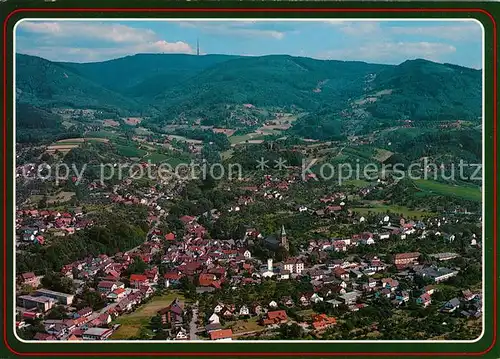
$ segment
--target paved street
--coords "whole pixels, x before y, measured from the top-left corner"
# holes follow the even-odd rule
[[[196,334],[197,330],[197,326],[196,322],[198,319],[198,302],[196,302],[192,309],[192,318],[190,324],[190,334],[189,336],[190,340],[196,340],[198,339]]]

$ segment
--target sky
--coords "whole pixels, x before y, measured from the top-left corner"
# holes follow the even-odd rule
[[[179,53],[196,54],[197,39],[199,39],[201,54],[229,54],[251,56],[259,56],[273,54],[284,54],[322,59],[355,60],[377,63],[398,64],[409,59],[422,58],[438,62],[446,62],[474,68],[482,68],[482,29],[478,22],[470,21],[381,21],[333,20],[316,21],[257,21],[225,21],[162,20],[156,21],[134,20],[122,21],[96,21],[26,20],[19,23],[16,29],[16,52],[38,56],[54,61],[91,62],[107,60],[140,53]]]

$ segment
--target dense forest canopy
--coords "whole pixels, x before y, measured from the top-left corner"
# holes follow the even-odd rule
[[[292,109],[309,114],[294,125],[292,133],[318,139],[335,139],[349,131],[369,131],[388,126],[395,121],[406,119],[419,122],[461,120],[478,122],[481,114],[481,71],[448,64],[440,64],[425,60],[410,60],[396,66],[350,61],[319,60],[281,55],[254,57],[243,57],[219,55],[206,55],[202,56],[161,54],[153,55],[142,54],[98,63],[82,64],[52,62],[41,58],[19,54],[16,58],[18,68],[16,82],[18,102],[38,106],[114,109],[119,113],[150,115],[152,123],[168,124],[181,118],[189,123],[199,120],[205,125],[235,128],[239,129],[252,124],[235,122],[231,116],[235,112],[234,106],[252,105],[260,111],[250,110],[240,116],[263,122],[268,119],[265,109],[270,107]]]

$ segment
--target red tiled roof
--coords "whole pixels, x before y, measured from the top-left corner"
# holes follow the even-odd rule
[[[109,281],[101,281],[100,283],[99,281],[98,287],[101,288],[109,288],[113,287],[114,283]]]
[[[37,314],[36,312],[24,312],[23,315],[24,318],[32,319],[36,318]]]
[[[268,320],[269,319],[273,319],[271,320],[277,319],[281,320],[285,320],[289,319],[287,317],[286,311],[282,310],[277,310],[279,311],[272,311],[267,313]]]
[[[412,252],[410,253],[404,253],[396,254],[394,258],[395,260],[402,259],[407,259],[421,256],[419,252]]]
[[[119,294],[123,293],[124,291],[125,293],[125,289],[123,288],[118,288],[114,290],[113,293],[118,295]]]
[[[211,340],[215,340],[228,338],[232,338],[233,333],[231,329],[220,329],[222,330],[218,330],[210,332],[210,336]]]
[[[175,234],[171,232],[167,234],[166,233],[165,238],[167,240],[171,240],[169,241],[175,240]]]
[[[180,274],[173,272],[169,273],[165,273],[164,275],[164,279],[179,280],[182,276]]]
[[[147,277],[144,275],[136,274],[132,274],[130,277],[130,281],[137,281],[142,282],[147,281]]]
[[[26,272],[28,273],[23,273],[22,276],[23,280],[25,280],[30,279],[35,277],[35,274],[32,272]]]
[[[421,295],[420,298],[425,301],[426,301],[426,302],[431,300],[431,296],[427,293],[425,293]]]

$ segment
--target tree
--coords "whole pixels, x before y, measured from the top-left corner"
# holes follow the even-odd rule
[[[161,316],[158,314],[151,318],[150,326],[152,330],[156,332],[159,331],[163,330],[163,324]]]
[[[55,306],[50,310],[50,311],[47,316],[48,319],[63,319],[67,318],[66,310],[63,306],[59,305]]]
[[[106,302],[101,296],[99,293],[87,287],[86,286],[80,295],[79,294],[80,301],[78,305],[76,306],[80,309],[86,307],[91,307],[95,312],[95,310],[99,310],[105,307],[106,306]]]
[[[280,339],[300,339],[304,336],[304,332],[302,327],[295,323],[291,323],[293,324],[282,324],[280,327],[279,331],[279,335]]]
[[[135,256],[133,262],[129,266],[126,271],[127,275],[134,274],[140,274],[144,273],[147,269],[148,268],[147,264],[143,261],[141,257],[137,256]]]
[[[50,271],[41,279],[41,284],[46,288],[56,291],[66,293],[74,293],[74,284],[72,279],[63,275],[63,274]]]
[[[43,209],[47,208],[47,197],[45,196],[43,196],[38,203],[38,209]]]
[[[40,320],[36,320],[29,326],[18,330],[17,333],[22,339],[29,340],[33,340],[34,336],[38,333],[40,332],[41,333],[45,332],[45,328],[41,321]]]

